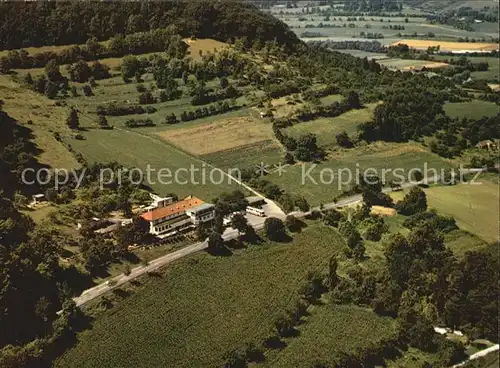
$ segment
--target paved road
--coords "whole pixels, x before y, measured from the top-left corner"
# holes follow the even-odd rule
[[[206,249],[208,245],[206,241],[193,244],[180,249],[177,251],[170,253],[151,261],[145,266],[139,266],[131,270],[129,276],[122,274],[110,279],[110,281],[105,282],[84,291],[79,297],[73,298],[77,306],[81,306],[96,298],[97,298],[114,289],[149,272],[154,271],[170,263],[187,256]],[[227,228],[223,235],[223,239],[226,240],[236,239],[239,235],[237,231],[231,228]],[[253,227],[257,230],[261,230],[264,224],[265,218],[254,216],[252,216],[252,221]]]
[[[86,290],[78,297],[73,299],[78,306],[83,305],[92,300],[148,272],[154,271],[161,267],[181,258],[203,250],[207,248],[207,241],[193,244],[158,258],[152,261],[146,266],[141,266],[134,268],[128,276],[122,274],[111,279],[111,286],[109,281]],[[327,209],[338,208],[361,202],[363,196],[359,195],[355,195],[341,200],[337,202],[325,204],[322,209]],[[286,216],[274,202],[265,198],[267,204],[263,207],[268,215],[284,219]],[[261,230],[264,224],[265,218],[251,215],[247,215],[250,224],[257,230]],[[236,239],[239,235],[237,231],[229,227],[223,235],[224,240]],[[314,210],[319,210],[318,206],[306,213],[298,211],[290,213],[293,215],[300,218],[305,216]],[[255,194],[264,198],[261,194],[257,192],[243,183],[240,184]],[[418,183],[407,183],[402,185],[402,188],[415,187]],[[435,182],[440,178],[435,177],[429,178],[424,182],[429,183]],[[392,191],[389,187],[382,190],[387,193]]]
[[[499,344],[495,345],[471,355],[469,358],[464,361],[453,366],[452,368],[459,367],[464,365],[470,361],[473,360],[483,357],[493,352],[499,351]]]

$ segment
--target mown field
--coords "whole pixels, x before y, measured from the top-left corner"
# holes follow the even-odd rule
[[[335,364],[335,355],[344,352],[352,352],[361,346],[365,346],[369,344],[375,344],[382,339],[391,337],[395,330],[395,323],[393,319],[376,315],[373,311],[355,306],[337,305],[327,304],[313,307],[306,323],[299,327],[299,336],[290,340],[288,346],[274,355],[269,360],[267,367],[312,367],[319,359],[326,364]]]
[[[90,129],[82,133],[86,140],[78,140],[74,139],[67,141],[77,152],[81,152],[88,162],[107,162],[116,161],[128,167],[136,167],[143,170],[145,183],[149,185],[160,194],[175,193],[180,196],[195,195],[208,202],[221,193],[242,187],[233,182],[230,183],[228,177],[222,177],[219,171],[213,171],[213,183],[210,178],[211,168],[187,154],[159,139],[133,131],[120,130],[116,128],[112,130]],[[147,177],[147,172],[148,164],[151,169],[150,181]]]
[[[250,341],[258,343],[271,332],[275,316],[294,303],[300,286],[309,270],[324,270],[330,256],[340,251],[344,243],[337,232],[320,224],[312,224],[289,243],[252,246],[248,249],[235,252],[232,256],[215,258],[204,254],[197,255],[166,268],[162,277],[123,300],[118,305],[94,321],[93,328],[81,334],[77,346],[64,354],[56,363],[55,367],[121,367],[125,366],[212,367],[221,366],[223,354],[230,349],[239,347]],[[358,324],[351,324],[352,335],[365,332],[365,326]]]
[[[296,138],[307,133],[312,133],[317,135],[319,145],[330,147],[336,145],[336,135],[345,130],[350,135],[354,134],[358,125],[371,120],[373,116],[373,112],[378,104],[368,104],[365,108],[358,110],[352,110],[339,116],[332,118],[322,118],[306,122],[299,123],[285,129],[288,134],[293,137]]]
[[[499,106],[494,103],[485,101],[477,100],[473,100],[468,102],[450,103],[445,103],[444,108],[445,113],[450,117],[454,117],[474,119],[478,119],[484,116],[496,116],[499,112]]]
[[[198,126],[165,131],[157,133],[162,139],[194,155],[204,155],[226,150],[237,148],[243,145],[251,145],[274,139],[271,123],[249,116],[245,117],[235,117],[221,118],[214,122]]]
[[[435,186],[425,189],[429,207],[434,208],[440,213],[453,216],[457,220],[457,224],[461,229],[471,233],[487,242],[493,242],[498,240],[499,228],[499,210],[498,203],[500,203],[499,188],[498,184],[486,178],[481,179],[481,176],[477,181],[482,183],[477,185],[467,184],[460,184],[452,186]],[[399,192],[390,194],[396,199],[402,198],[403,192]]]
[[[399,144],[378,142],[374,144],[363,146],[348,150],[340,150],[331,152],[326,160],[317,164],[307,163],[287,167],[286,172],[279,176],[276,172],[264,177],[288,192],[303,196],[313,205],[332,202],[334,198],[343,191],[352,187],[358,171],[370,169],[370,173],[377,172],[379,177],[383,177],[382,169],[401,169],[397,174],[403,174],[408,181],[408,171],[413,168],[419,168],[423,173],[426,162],[428,169],[434,168],[439,169],[449,167],[448,163],[438,156],[430,153],[417,144]],[[386,181],[394,179],[392,171],[385,174]],[[339,178],[344,185],[338,186]],[[351,173],[353,180],[349,180],[349,172]],[[332,171],[334,175],[332,180]]]

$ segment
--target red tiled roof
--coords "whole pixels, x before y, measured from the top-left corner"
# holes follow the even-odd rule
[[[171,215],[183,212],[188,209],[193,207],[198,206],[204,203],[201,199],[194,197],[187,197],[185,199],[167,206],[154,209],[150,211],[144,213],[140,216],[148,221],[152,221]]]

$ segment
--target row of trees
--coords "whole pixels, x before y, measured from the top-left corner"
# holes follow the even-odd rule
[[[183,111],[180,115],[180,121],[189,121],[210,116],[221,114],[225,113],[232,110],[237,107],[232,106],[226,101],[218,101],[217,103],[201,108],[196,108],[195,110],[187,111]],[[178,122],[177,117],[173,113],[166,117],[166,123],[170,124]]]
[[[130,128],[143,127],[150,127],[155,126],[155,125],[151,119],[147,118],[143,119],[129,119],[125,122],[125,126]]]
[[[98,115],[113,116],[123,116],[137,114],[143,114],[147,113],[148,114],[154,113],[158,110],[152,106],[128,105],[119,105],[116,103],[110,103],[106,105],[98,105],[96,108],[96,112]]]

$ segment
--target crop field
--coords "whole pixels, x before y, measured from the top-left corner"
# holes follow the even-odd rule
[[[478,42],[474,43],[456,42],[435,41],[431,40],[416,40],[406,39],[393,43],[393,45],[401,44],[405,44],[412,48],[425,50],[429,47],[435,47],[440,46],[440,51],[455,51],[470,50],[471,52],[488,51],[494,51],[499,49],[498,44],[494,43],[486,43]]]
[[[487,242],[493,242],[498,240],[499,228],[498,217],[499,219],[499,208],[496,204],[500,203],[499,188],[499,184],[480,176],[478,182],[482,183],[477,185],[469,184],[460,184],[452,186],[435,186],[425,189],[429,207],[434,208],[440,213],[453,216],[457,221],[457,225],[463,230],[467,231],[481,239]],[[390,194],[396,199],[401,199],[403,194],[402,192]],[[472,240],[462,239],[463,243],[471,242]],[[466,246],[457,243],[457,247],[463,248]]]
[[[221,119],[215,122],[207,124],[189,128],[170,130],[158,133],[161,138],[191,154],[198,155],[208,154],[233,149],[248,144],[255,144],[273,139],[273,134],[271,124],[255,118],[251,116],[246,117]]]
[[[241,146],[237,148],[218,152],[201,156],[200,158],[224,170],[235,168],[243,169],[254,168],[262,162],[266,165],[275,165],[283,161],[283,150],[279,144],[273,140],[268,140],[254,144]]]
[[[372,119],[374,110],[378,104],[369,104],[363,109],[349,111],[339,116],[332,118],[322,118],[306,122],[298,123],[284,130],[292,137],[296,138],[307,133],[312,133],[317,135],[319,145],[321,146],[332,147],[336,145],[336,135],[345,130],[350,135],[356,132],[357,126]]]
[[[165,269],[163,276],[122,301],[95,321],[92,329],[80,334],[78,344],[63,355],[56,363],[55,367],[103,367],[143,366],[158,367],[221,367],[223,353],[252,341],[258,344],[270,333],[276,315],[295,303],[298,289],[305,279],[307,272],[313,270],[324,270],[330,257],[342,249],[345,243],[335,230],[317,223],[310,226],[288,243],[253,246],[245,250],[236,251],[230,257],[216,257],[200,254],[185,259]],[[365,328],[360,326],[359,334],[363,334]],[[357,329],[351,327],[353,335]],[[347,316],[341,314],[342,321]]]
[[[415,69],[420,69],[424,68],[430,69],[445,68],[449,66],[448,64],[441,62],[431,62],[424,60],[408,60],[396,58],[391,58],[387,59],[379,60],[378,63],[390,69],[393,69],[407,71]]]
[[[495,25],[488,23],[476,27],[474,31],[467,31],[455,28],[451,26],[439,24],[431,24],[427,22],[425,17],[408,17],[408,23],[405,22],[405,17],[396,17],[364,16],[364,20],[347,20],[348,17],[331,15],[329,20],[322,16],[314,14],[299,14],[276,14],[276,16],[288,24],[295,33],[300,36],[304,32],[314,32],[320,33],[323,37],[339,41],[344,40],[360,38],[360,32],[381,34],[385,37],[377,40],[384,44],[390,44],[399,40],[406,34],[412,34],[416,33],[420,36],[425,36],[432,32],[437,39],[452,41],[465,37],[474,38],[484,38],[495,37]],[[405,29],[390,29],[395,26],[403,26]],[[303,38],[307,40],[318,38]]]
[[[55,168],[65,168],[70,169],[80,166],[74,158],[61,143],[54,138],[54,132],[59,132],[62,136],[71,134],[65,122],[67,112],[65,108],[56,106],[54,102],[41,95],[21,86],[12,80],[6,75],[0,75],[0,100],[4,101],[3,110],[20,123],[32,130],[34,142],[41,151],[38,158],[41,163],[46,164]]]
[[[480,100],[473,100],[469,102],[449,103],[445,103],[444,110],[447,115],[451,117],[457,117],[461,118],[463,117],[471,119],[478,119],[484,116],[496,116],[499,112],[499,106],[494,103]]]
[[[359,147],[349,150],[341,150],[331,153],[326,160],[317,164],[298,164],[286,168],[286,172],[279,176],[276,172],[269,175],[264,178],[276,184],[289,193],[303,196],[313,205],[332,202],[334,198],[343,191],[352,187],[357,176],[356,170],[362,171],[370,168],[370,174],[377,172],[379,177],[383,178],[383,169],[391,171],[385,173],[385,181],[395,179],[391,170],[399,169],[398,175],[402,174],[408,182],[409,169],[419,169],[424,173],[426,164],[429,170],[433,168],[437,170],[449,167],[448,163],[440,157],[425,150],[419,145],[407,143],[403,144],[377,142],[369,145]],[[349,171],[353,179],[349,181]]]
[[[81,133],[86,140],[79,140],[73,139],[67,142],[78,152],[82,153],[88,162],[105,162],[116,161],[128,167],[136,167],[146,171],[148,166],[153,170],[150,184],[159,194],[175,193],[180,196],[195,195],[207,201],[224,192],[236,189],[238,185],[225,177],[221,177],[220,172],[213,172],[214,184],[210,179],[211,168],[206,167],[206,176],[201,170],[206,165],[185,153],[158,139],[132,131],[119,130],[115,128],[111,130],[91,129]],[[172,176],[160,177],[159,169],[169,169]],[[198,171],[193,174],[193,181],[189,171],[191,167]],[[164,170],[163,174],[168,176],[168,172]],[[205,176],[205,183],[202,181]]]
[[[388,317],[380,317],[370,310],[354,306],[336,305],[327,304],[312,309],[311,314],[300,328],[300,335],[289,340],[288,346],[274,355],[267,366],[274,367],[312,367],[320,356],[323,362],[330,365],[335,363],[335,356],[342,353],[351,353],[359,347],[374,344],[384,338],[390,338],[395,332],[395,325],[394,320]]]

